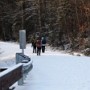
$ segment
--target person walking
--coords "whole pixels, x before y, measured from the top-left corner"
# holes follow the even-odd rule
[[[34,38],[33,37],[32,41],[33,53],[36,53],[36,39]]]
[[[41,50],[42,44],[41,39],[42,38],[38,37],[36,43],[37,51],[37,55],[41,55]]]
[[[46,42],[46,38],[44,37],[42,37],[42,53],[46,52],[45,51]]]

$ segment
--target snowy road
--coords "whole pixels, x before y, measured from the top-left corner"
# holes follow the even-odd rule
[[[16,86],[15,90],[90,90],[90,57],[80,56],[73,56],[56,51],[54,51],[49,48],[48,47],[46,53],[42,54],[41,56],[37,56],[37,55],[32,53],[32,49],[30,44],[28,44],[26,49],[25,52],[26,55],[30,56],[33,61],[33,68],[28,75],[25,81],[24,85],[20,86],[18,86],[16,82],[15,86]],[[22,51],[19,49],[19,45],[17,43],[7,42],[0,42],[0,53],[1,51],[0,58],[0,67],[10,67],[14,65],[15,65],[15,55],[16,53]]]
[[[17,87],[15,90],[26,90],[24,89],[29,90],[90,90],[90,58],[83,57],[71,56],[65,56],[53,55],[47,56],[49,55],[43,55],[39,57],[37,56],[33,56],[32,58],[33,62],[33,66],[34,66],[32,70],[29,74],[26,80],[25,79],[25,84],[22,86]]]

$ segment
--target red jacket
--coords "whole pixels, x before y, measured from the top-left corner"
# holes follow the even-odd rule
[[[42,45],[41,40],[37,40],[36,43],[36,47],[41,47]]]

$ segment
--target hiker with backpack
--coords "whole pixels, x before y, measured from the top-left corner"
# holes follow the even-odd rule
[[[46,42],[46,38],[44,37],[42,37],[42,53],[46,52],[45,51]]]
[[[33,37],[32,41],[33,53],[36,53],[36,39],[34,38]]]
[[[42,42],[41,41],[41,37],[38,37],[36,41],[37,53],[37,55],[40,55],[41,53]]]

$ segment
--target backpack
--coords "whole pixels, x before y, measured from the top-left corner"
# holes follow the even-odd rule
[[[36,39],[33,39],[32,42],[32,46],[36,46]]]
[[[41,40],[37,40],[36,45],[37,47],[41,47]]]
[[[42,40],[42,44],[46,44],[46,39],[45,36]]]

